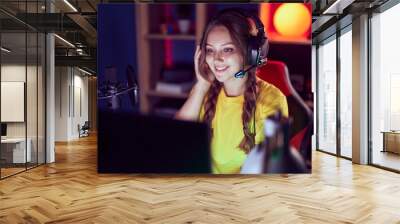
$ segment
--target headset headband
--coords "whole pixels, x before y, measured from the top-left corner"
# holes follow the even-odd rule
[[[251,13],[235,8],[229,8],[231,9],[226,9],[222,10],[217,14],[215,18],[217,18],[222,15],[229,12],[232,12],[240,16],[245,18],[246,20],[249,18],[255,23],[257,31],[257,36],[255,36],[257,39],[259,43],[258,43],[260,46],[261,47],[264,42],[267,38],[266,39],[265,33],[264,26],[260,19],[255,15]]]

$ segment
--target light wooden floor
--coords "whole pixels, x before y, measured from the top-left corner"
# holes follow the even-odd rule
[[[368,166],[352,165],[350,161],[340,159],[321,153],[313,153],[313,173],[309,175],[291,175],[286,178],[278,175],[260,176],[207,176],[113,175],[99,175],[96,171],[96,139],[92,137],[67,144],[57,144],[56,151],[57,163],[40,167],[0,181],[0,223],[178,223],[335,223],[400,223],[400,175]]]
[[[376,164],[394,169],[396,170],[400,170],[400,154],[397,154],[389,152],[383,152],[376,150],[378,151],[374,151],[373,158],[373,163]]]
[[[0,168],[1,170],[1,178],[3,178],[17,173],[25,171],[26,169],[27,168],[23,167],[19,166],[21,167],[11,168]],[[28,165],[27,169],[30,169],[34,168],[37,165],[35,164],[31,164],[29,165]]]
[[[1,176],[2,178],[5,177],[9,176],[14,174],[25,170],[25,168],[0,168],[1,170]]]

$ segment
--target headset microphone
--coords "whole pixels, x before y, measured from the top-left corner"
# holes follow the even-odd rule
[[[245,76],[246,72],[250,71],[250,70],[255,68],[261,65],[266,63],[267,62],[267,58],[266,58],[259,60],[259,62],[255,65],[253,65],[251,66],[245,70],[241,70],[234,74],[234,77],[237,78],[243,78]]]
[[[257,66],[253,65],[252,66],[245,70],[241,70],[236,73],[235,73],[234,77],[237,78],[243,78],[246,72],[247,72],[252,69],[256,67]]]

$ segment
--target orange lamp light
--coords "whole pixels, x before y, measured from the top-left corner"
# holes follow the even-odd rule
[[[309,29],[311,24],[311,14],[308,8],[304,4],[298,3],[285,3],[278,7],[274,15],[273,22],[274,26],[278,32],[283,36],[292,37],[300,37],[304,36]]]

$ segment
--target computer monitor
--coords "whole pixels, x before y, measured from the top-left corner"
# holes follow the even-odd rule
[[[7,135],[7,124],[5,123],[1,123],[1,135],[2,137],[6,137]]]
[[[210,144],[209,128],[206,124],[147,115],[127,113],[120,113],[109,111],[99,111],[99,118],[103,122],[99,123],[98,140],[98,172],[103,173],[201,173],[206,174],[211,173]]]

